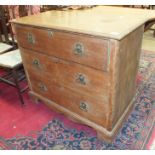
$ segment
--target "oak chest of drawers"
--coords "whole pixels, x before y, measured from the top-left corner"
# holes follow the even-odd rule
[[[24,66],[29,84],[31,95],[41,100],[50,107],[62,113],[71,118],[94,128],[97,132],[98,136],[107,140],[111,140],[118,130],[125,118],[132,108],[133,103],[132,101],[135,94],[135,79],[138,68],[141,46],[142,36],[144,29],[144,22],[147,21],[150,16],[142,18],[145,12],[139,14],[140,21],[136,19],[129,22],[126,18],[131,17],[125,12],[131,9],[124,9],[109,7],[96,7],[89,10],[63,11],[50,11],[34,16],[26,17],[13,21],[16,32],[19,47],[21,51]],[[126,27],[123,26],[124,22],[126,22]],[[122,16],[123,12],[126,17]]]

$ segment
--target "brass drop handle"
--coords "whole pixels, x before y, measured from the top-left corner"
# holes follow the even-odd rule
[[[27,35],[27,39],[30,44],[35,44],[35,38],[33,34],[32,33],[28,33]]]
[[[76,81],[81,84],[84,85],[86,85],[86,79],[85,75],[84,75],[80,73],[80,74],[77,75]]]
[[[80,102],[79,108],[84,111],[87,112],[88,110],[88,104],[85,102]]]
[[[32,63],[33,65],[34,66],[38,68],[40,67],[40,63],[38,59],[34,59]]]
[[[47,88],[45,84],[41,83],[40,82],[38,86],[40,90],[44,92],[47,91]]]
[[[84,47],[82,43],[76,43],[74,46],[74,54],[81,56],[85,55],[84,54]]]

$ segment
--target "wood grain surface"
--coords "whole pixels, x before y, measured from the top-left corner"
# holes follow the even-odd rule
[[[60,12],[54,12],[53,16],[50,12],[36,16],[24,18],[15,22],[17,38],[23,62],[30,88],[30,93],[35,99],[40,99],[51,108],[56,110],[79,122],[93,127],[97,132],[98,137],[107,140],[112,140],[118,131],[132,109],[136,86],[135,81],[138,68],[142,38],[144,27],[143,22],[147,19],[151,17],[153,12],[150,13],[136,10],[132,12],[137,13],[133,20],[129,22],[129,25],[125,22],[126,28],[123,27],[123,23],[120,28],[114,28],[118,26],[114,18],[119,17],[121,12],[128,11],[122,16],[126,17],[130,17],[128,9],[120,9],[117,15],[116,9],[112,10],[112,7],[97,7],[93,10],[80,12],[76,13],[78,17],[87,20],[85,15],[96,13],[97,20],[103,18],[102,14],[105,15],[110,11],[112,11],[109,16],[104,22],[111,23],[109,29],[103,26],[102,29],[109,30],[119,30],[120,36],[111,38],[113,39],[106,38],[107,36],[103,34],[103,30],[100,36],[96,33],[100,31],[101,25],[95,24],[99,31],[95,31],[96,35],[88,29],[94,24],[87,24],[88,30],[83,34],[82,34],[86,28],[85,26],[79,34],[78,27],[74,33],[72,27],[69,32],[64,29],[66,23],[63,24],[64,27],[59,31],[60,27],[55,28],[51,25],[42,25],[48,22],[52,24],[49,18],[53,19],[53,23],[58,24],[57,22],[61,19]],[[38,17],[42,18],[43,22],[38,25]],[[62,17],[66,16],[67,12],[61,12]],[[68,11],[68,16],[71,17],[73,12]],[[144,12],[147,13],[147,18],[143,19]],[[30,27],[32,18],[34,21],[34,25]],[[57,15],[58,21],[56,21],[56,13]],[[131,25],[133,29],[128,29]],[[93,33],[87,34],[88,31]],[[70,22],[75,20],[71,19]],[[138,20],[137,17],[141,17]]]
[[[41,74],[44,75],[44,80],[49,79],[58,83],[65,87],[80,93],[83,95],[87,94],[87,95],[96,97],[101,99],[108,103],[109,99],[108,95],[109,93],[108,89],[110,84],[109,77],[108,73],[93,69],[93,68],[86,67],[70,61],[66,61],[50,56],[44,55],[34,51],[25,49],[24,48],[20,48],[24,64],[26,69],[27,67],[27,71],[34,72],[38,73],[37,74],[37,75]],[[33,62],[37,60],[39,63],[39,65],[34,65]],[[80,83],[80,76],[82,76],[84,80],[83,79]]]
[[[97,6],[90,9],[81,10],[55,11],[57,10],[50,11],[36,15],[20,18],[13,21],[11,22],[26,25],[41,27],[52,28],[59,30],[62,30],[81,33],[93,35],[97,36],[101,36],[118,40],[120,40],[140,26],[144,24],[146,22],[151,20],[155,20],[155,10],[126,8],[121,7],[103,6]]]
[[[104,70],[106,71],[108,66],[108,40],[103,38],[94,37],[86,35],[81,35],[77,34],[67,33],[50,29],[44,29],[28,27],[18,26],[17,24],[16,30],[17,38],[19,46],[30,49],[49,55],[58,57],[67,60],[72,61],[89,66],[95,68],[99,69]],[[34,43],[32,43],[28,41],[28,35],[32,35],[33,39],[34,39]]]

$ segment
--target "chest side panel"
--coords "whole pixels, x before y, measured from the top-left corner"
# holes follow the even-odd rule
[[[135,95],[136,89],[136,77],[138,69],[139,62],[140,56],[141,46],[143,31],[143,26],[140,27],[132,32],[122,40],[120,42],[116,41],[111,41],[113,42],[113,46],[117,46],[114,53],[113,57],[112,70],[112,75],[111,77],[113,82],[112,87],[111,104],[112,109],[111,116],[112,126],[113,128],[116,123],[130,106]]]

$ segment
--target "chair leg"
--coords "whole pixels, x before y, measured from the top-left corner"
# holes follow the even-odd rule
[[[12,72],[15,84],[19,95],[19,99],[20,99],[22,105],[24,105],[24,101],[21,93],[20,88],[18,81],[18,77],[16,69],[13,69]]]

